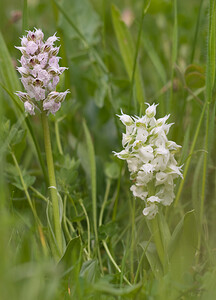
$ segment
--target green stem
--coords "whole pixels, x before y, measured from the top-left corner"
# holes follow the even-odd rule
[[[174,106],[173,92],[174,74],[174,68],[176,61],[177,57],[178,43],[178,23],[177,6],[177,0],[175,0],[173,1],[174,15],[174,24],[173,29],[172,46],[172,57],[171,74],[171,80],[170,97],[170,101],[169,106],[170,104],[169,110],[172,111],[174,110],[175,104]]]
[[[42,123],[44,134],[44,140],[47,163],[48,171],[49,182],[49,186],[52,202],[53,214],[55,233],[57,244],[61,255],[62,251],[62,235],[60,219],[59,206],[58,199],[58,195],[57,191],[55,174],[54,167],[52,152],[51,142],[50,135],[48,120],[47,116],[45,112],[42,112],[41,117],[42,115]]]
[[[157,251],[159,257],[163,267],[164,267],[164,263],[165,261],[164,256],[165,258],[164,248],[160,231],[158,223],[158,218],[156,215],[156,217],[148,222],[148,225],[154,240]]]

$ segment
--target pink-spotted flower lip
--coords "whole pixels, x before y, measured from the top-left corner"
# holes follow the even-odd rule
[[[56,33],[48,38],[47,40],[44,40],[44,34],[41,29],[34,28],[34,31],[27,31],[27,34],[21,38],[21,47],[15,47],[20,50],[22,55],[19,61],[22,65],[16,69],[21,74],[21,81],[27,93],[25,93],[32,101],[25,104],[23,92],[17,92],[16,94],[24,104],[25,109],[28,113],[33,114],[34,108],[38,106],[36,102],[41,101],[46,103],[42,106],[45,111],[53,113],[53,114],[60,109],[61,104],[69,91],[60,93],[56,92],[56,87],[59,82],[59,76],[68,68],[59,66],[59,62],[61,58],[57,55],[61,46],[55,47],[55,42],[59,41],[59,37],[56,36]],[[54,96],[55,94],[57,100],[54,101]],[[54,105],[51,105],[52,101]]]

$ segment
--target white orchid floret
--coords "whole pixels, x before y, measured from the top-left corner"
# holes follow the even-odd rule
[[[140,141],[144,143],[145,143],[148,137],[148,132],[145,128],[141,127],[138,127],[136,131],[136,140]]]
[[[177,144],[173,141],[169,141],[166,143],[166,147],[170,150],[175,150],[175,151],[179,149],[180,147],[181,149],[181,146]]]
[[[167,169],[166,172],[169,174],[173,174],[174,178],[175,177],[181,176],[179,177],[183,178],[182,171],[182,169],[183,165],[179,167],[177,165],[171,164],[170,164]]]
[[[173,176],[170,174],[163,172],[159,172],[157,173],[156,174],[156,179],[155,186],[162,185],[162,184],[166,184],[173,185]]]
[[[147,163],[141,166],[143,167],[139,168],[147,174],[152,173],[155,169],[153,165],[149,163]]]
[[[119,152],[118,153],[113,151],[114,155],[118,157],[120,159],[125,160],[130,158],[131,157],[130,153],[126,150],[121,150],[123,151]]]
[[[68,91],[61,93],[56,93],[56,87],[59,81],[59,77],[67,68],[59,66],[59,61],[60,57],[57,57],[59,47],[54,47],[53,44],[60,39],[55,34],[44,41],[44,35],[41,29],[36,29],[36,28],[32,31],[28,31],[26,36],[21,37],[21,43],[22,47],[15,47],[22,52],[22,56],[20,62],[22,66],[17,68],[17,69],[21,75],[21,81],[26,89],[27,93],[31,100],[31,104],[33,107],[38,105],[34,105],[34,101],[43,101],[42,105],[43,109],[49,113],[55,113],[60,107],[62,102],[63,102]],[[25,110],[32,114],[33,110],[30,109],[30,105],[26,104],[27,109]],[[57,99],[50,98],[50,93],[54,92],[56,96],[57,94]]]
[[[120,119],[121,122],[126,126],[130,126],[134,124],[134,122],[132,118],[128,115],[123,113],[122,109],[121,112],[122,115],[117,115]]]
[[[149,105],[151,104],[145,103],[149,106],[148,107],[145,112],[147,117],[149,118],[153,118],[156,114],[156,108],[158,105],[159,104],[154,105],[156,104]]]
[[[142,186],[132,185],[130,189],[132,191],[134,196],[139,198],[143,200],[146,200],[147,195],[148,197],[148,192],[146,191],[145,186]]]
[[[158,212],[158,206],[154,203],[152,203],[143,210],[143,215],[147,217],[149,219],[153,219],[156,215]]]
[[[153,218],[158,211],[158,205],[170,205],[174,199],[174,184],[173,180],[178,177],[182,177],[182,167],[177,166],[177,163],[174,157],[174,152],[180,147],[174,142],[168,140],[167,135],[172,124],[165,124],[170,115],[166,116],[157,120],[155,117],[157,104],[149,105],[149,106],[146,110],[146,114],[140,118],[136,116],[135,117],[131,117],[122,113],[120,119],[126,127],[126,134],[123,134],[122,144],[124,149],[120,152],[115,154],[118,158],[126,160],[127,162],[131,180],[135,183],[131,186],[131,190],[134,196],[144,200],[146,207],[143,211],[143,214],[149,219]]]
[[[129,144],[133,143],[134,139],[133,140],[133,136],[127,134],[123,134],[122,139],[122,143],[123,147],[127,146]]]
[[[171,123],[169,124],[164,124],[160,126],[155,127],[151,130],[151,134],[154,135],[158,135],[158,136],[162,134],[164,132],[166,136],[169,132],[170,127],[175,123]]]
[[[161,201],[161,199],[159,197],[155,196],[149,196],[151,197],[147,198],[147,203],[150,203],[148,202],[153,203],[157,202],[160,203]]]
[[[153,172],[147,173],[141,170],[139,171],[138,171],[136,179],[136,185],[139,186],[147,186],[147,185],[153,178]]]
[[[128,158],[127,161],[128,168],[130,173],[133,175],[133,174],[138,172],[141,166],[141,164],[138,158],[131,156],[133,157]]]
[[[144,163],[148,163],[152,160],[154,159],[153,148],[149,145],[147,146],[145,146],[139,147],[138,151],[136,155],[136,157],[139,157],[143,164]]]
[[[165,186],[164,184],[156,195],[157,196],[161,199],[161,204],[163,204],[165,206],[169,206],[173,201],[175,197],[174,190],[174,186],[172,183],[171,185],[167,184]]]
[[[156,126],[163,126],[166,122],[170,116],[170,115],[171,114],[165,116],[165,117],[157,119],[156,122]]]

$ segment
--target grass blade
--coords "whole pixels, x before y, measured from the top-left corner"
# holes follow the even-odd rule
[[[85,134],[86,141],[89,161],[90,165],[91,179],[91,193],[92,199],[93,219],[94,231],[95,235],[96,243],[98,243],[97,221],[97,198],[96,193],[97,195],[96,176],[96,166],[95,157],[94,148],[90,133],[85,121],[83,121],[83,126]]]
[[[136,60],[135,54],[134,43],[129,31],[128,30],[125,24],[121,21],[120,14],[116,7],[113,4],[112,9],[112,19],[118,43],[124,64],[128,75],[130,79],[131,80],[132,80],[134,64],[134,56]],[[139,68],[137,67],[134,73],[135,86],[136,92],[136,96],[139,104],[142,105],[144,101],[144,92],[142,80]]]
[[[210,108],[210,104],[212,101],[212,94],[215,78],[215,66],[216,62],[215,55],[216,51],[215,47],[216,19],[216,5],[215,0],[209,0],[209,22],[208,33],[207,42],[208,40],[207,47],[207,63],[206,70],[207,68],[206,77],[206,101],[207,105],[206,120],[206,126],[205,135],[204,150],[205,148],[204,157],[203,169],[202,184],[201,200],[200,207],[200,225],[202,224],[204,211],[204,205],[206,186],[207,167],[208,161],[209,132]]]
[[[0,34],[0,74],[2,79],[5,86],[11,93],[21,90],[21,86],[19,81],[14,67],[9,53],[7,48],[3,37],[1,31]]]

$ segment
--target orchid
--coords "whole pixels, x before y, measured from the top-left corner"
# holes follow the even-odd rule
[[[124,149],[118,153],[114,152],[114,153],[119,159],[126,160],[127,162],[131,180],[135,183],[131,186],[131,190],[134,196],[143,200],[145,204],[145,207],[142,213],[149,219],[153,219],[158,212],[158,206],[160,205],[169,206],[173,201],[175,196],[174,191],[174,181],[178,176],[182,177],[182,166],[178,166],[174,156],[175,152],[181,147],[174,142],[168,140],[167,135],[172,124],[168,124],[166,123],[170,115],[164,117],[159,119],[155,118],[157,104],[150,105],[147,103],[148,107],[145,112],[145,115],[140,118],[136,116],[132,117],[125,114],[121,111],[122,114],[118,116],[120,120],[126,127],[126,133],[123,133],[122,144]]]
[[[44,41],[44,34],[40,29],[36,29],[33,31],[28,31],[26,36],[21,37],[21,47],[16,47],[22,54],[20,62],[22,66],[17,68],[18,71],[21,75],[21,81],[27,93],[25,93],[18,91],[16,94],[24,104],[25,111],[31,115],[35,115],[35,107],[39,110],[43,109],[49,113],[55,114],[60,109],[61,105],[69,91],[68,90],[62,93],[56,92],[56,87],[59,81],[59,77],[67,68],[59,66],[60,57],[58,57],[59,47],[54,47],[54,43],[60,39],[55,34]],[[39,105],[41,101],[43,105]]]

